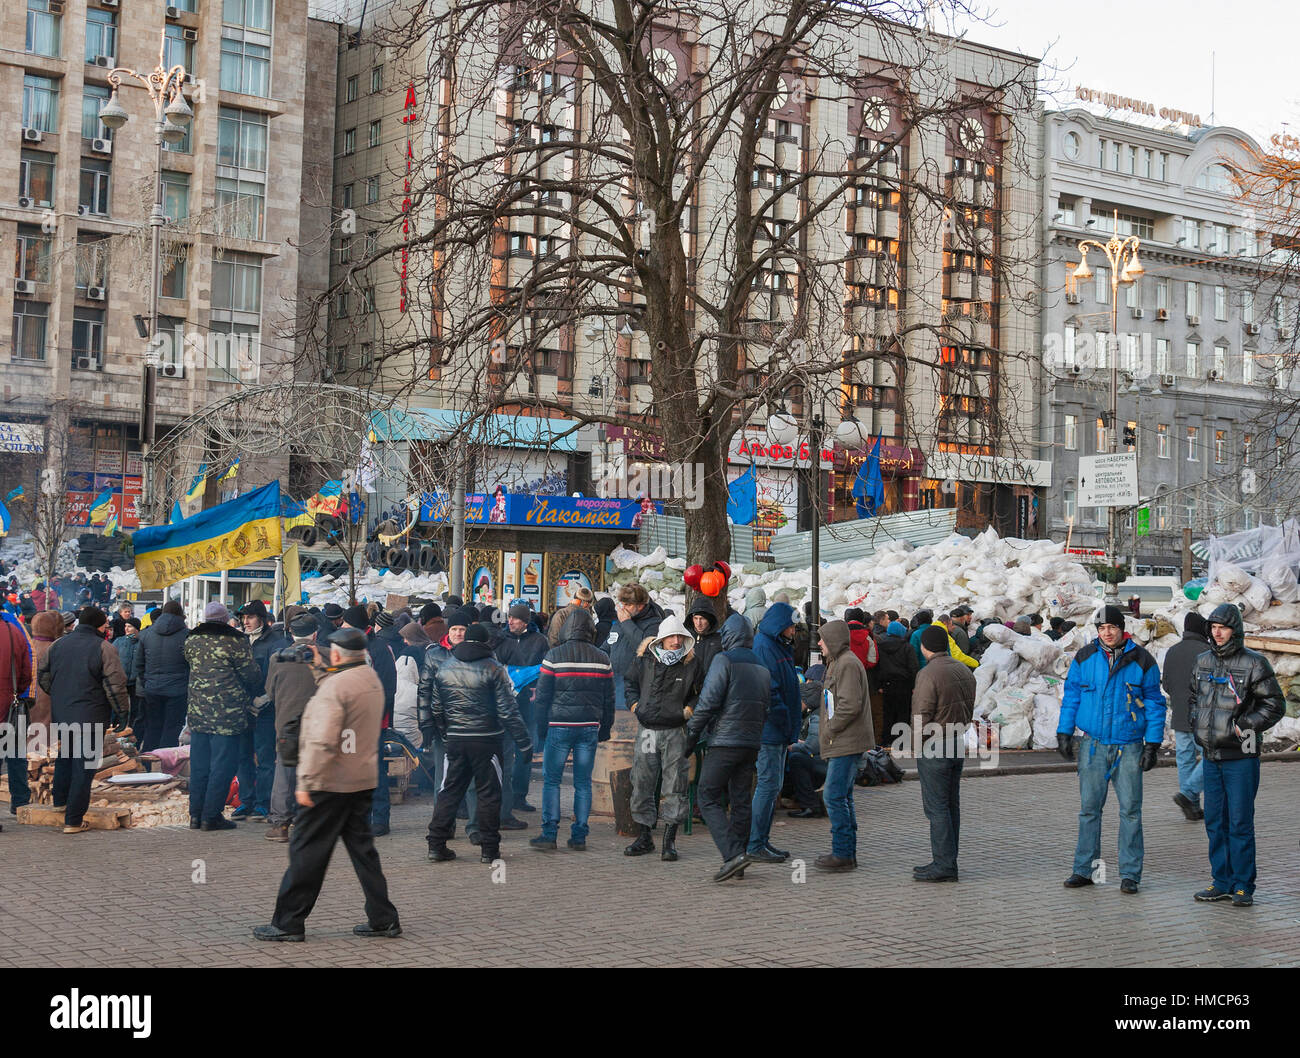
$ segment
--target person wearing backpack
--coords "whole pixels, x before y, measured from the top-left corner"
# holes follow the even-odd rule
[[[925,738],[927,725],[938,725],[943,731],[937,738],[932,735],[923,742],[917,762],[924,812],[929,821],[932,862],[914,869],[913,879],[920,882],[958,881],[957,861],[960,815],[959,786],[963,767],[965,727],[972,721],[976,690],[975,678],[968,667],[949,655],[947,633],[940,624],[931,624],[922,635],[920,644],[928,662],[916,678],[912,702],[913,723],[916,734]]]

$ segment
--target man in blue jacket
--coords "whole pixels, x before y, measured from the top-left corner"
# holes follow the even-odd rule
[[[1093,870],[1100,861],[1101,816],[1109,784],[1113,781],[1120,807],[1119,860],[1122,894],[1136,894],[1140,883],[1144,849],[1141,823],[1142,773],[1153,768],[1163,736],[1166,708],[1157,665],[1150,653],[1125,635],[1123,611],[1107,604],[1097,617],[1098,638],[1077,653],[1068,670],[1058,728],[1058,750],[1067,761],[1076,759],[1072,737],[1076,726],[1084,732],[1077,750],[1081,800],[1078,837],[1073,872],[1063,885],[1072,889],[1094,884]]]
[[[764,614],[754,638],[753,651],[770,673],[770,704],[762,734],[762,745],[757,758],[757,780],[752,803],[748,858],[762,862],[782,862],[789,857],[789,852],[775,849],[770,845],[769,836],[777,797],[784,781],[787,748],[798,741],[802,722],[801,697],[790,644],[794,637],[794,609],[789,603],[773,603]]]

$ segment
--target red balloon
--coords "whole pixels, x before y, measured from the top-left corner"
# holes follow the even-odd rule
[[[704,571],[701,565],[696,564],[687,567],[683,574],[684,583],[693,590],[699,590],[700,586],[700,581]]]
[[[725,588],[726,579],[720,571],[709,571],[704,573],[700,579],[699,589],[705,596],[715,597]]]
[[[720,560],[714,563],[716,569],[723,574],[727,581],[729,581],[731,577],[731,568],[727,562]]]

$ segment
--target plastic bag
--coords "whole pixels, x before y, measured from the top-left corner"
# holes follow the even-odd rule
[[[1018,749],[1027,748],[1031,741],[1032,735],[1030,720],[1026,717],[1001,726],[998,733],[999,745],[1005,749]]]

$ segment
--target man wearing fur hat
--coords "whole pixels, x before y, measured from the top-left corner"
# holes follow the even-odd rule
[[[1110,783],[1114,784],[1120,812],[1119,847],[1120,892],[1131,896],[1139,891],[1144,851],[1141,818],[1143,772],[1153,769],[1163,736],[1166,707],[1160,688],[1160,674],[1154,658],[1126,634],[1124,612],[1118,607],[1106,604],[1095,619],[1099,637],[1078,651],[1068,670],[1058,728],[1058,750],[1067,761],[1076,759],[1073,735],[1076,726],[1084,732],[1077,749],[1081,802],[1078,837],[1073,872],[1063,885],[1071,889],[1094,885],[1094,871],[1101,858],[1101,816]]]
[[[694,638],[676,614],[668,614],[662,621],[657,632],[643,640],[625,676],[626,699],[640,725],[634,746],[631,805],[633,818],[639,826],[638,839],[624,850],[627,856],[640,856],[656,850],[651,830],[659,818],[665,823],[661,860],[672,862],[678,859],[675,842],[677,828],[686,818],[690,760],[685,757],[686,730],[703,678],[693,652]],[[655,793],[662,778],[662,802],[656,812]]]

